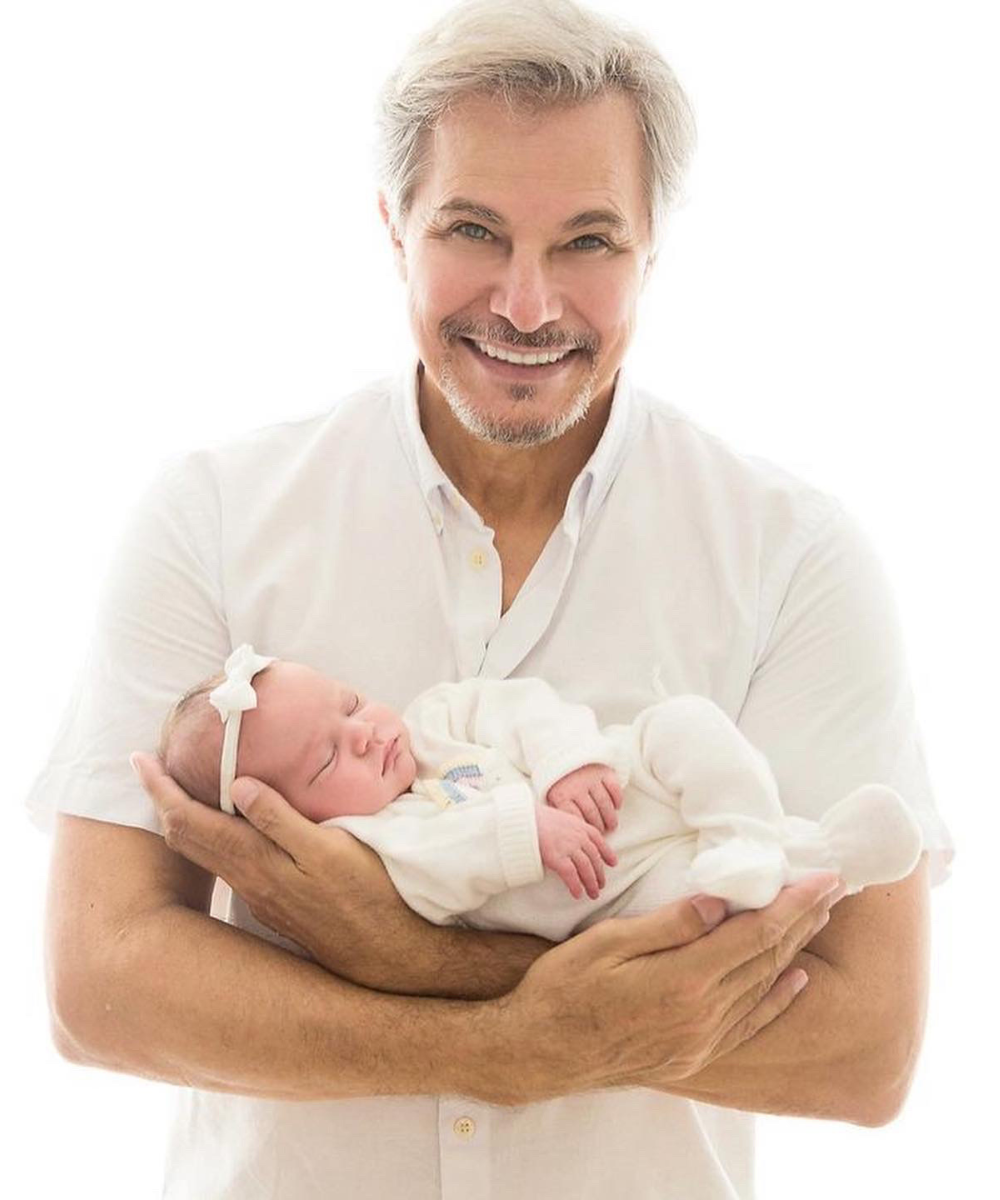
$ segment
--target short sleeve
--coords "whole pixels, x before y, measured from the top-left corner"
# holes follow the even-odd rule
[[[869,540],[853,518],[838,507],[787,571],[774,597],[772,625],[763,635],[763,644],[738,721],[739,729],[769,758],[786,812],[815,819],[855,787],[878,782],[896,789],[912,809],[922,828],[933,884],[946,880],[954,850],[952,840],[936,809],[927,770],[894,599],[885,574]]]
[[[218,506],[214,484],[207,466],[194,455],[168,463],[137,505],[117,547],[100,596],[92,638],[66,708],[48,760],[29,793],[26,804],[32,817],[42,828],[49,828],[57,811],[161,832],[155,811],[131,769],[127,757],[134,750],[155,751],[162,723],[175,699],[201,679],[218,670],[230,648],[219,584]]]

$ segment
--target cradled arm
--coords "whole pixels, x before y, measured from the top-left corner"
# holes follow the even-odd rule
[[[723,914],[717,901],[713,917],[684,900],[641,918],[606,921],[550,950],[540,939],[438,928],[408,910],[388,883],[391,903],[363,877],[376,855],[341,830],[317,828],[264,787],[250,800],[237,782],[233,799],[249,819],[244,822],[192,801],[166,776],[143,771],[163,823],[167,845],[215,869],[245,896],[257,918],[311,950],[315,941],[362,971],[390,969],[397,981],[437,973],[493,999],[480,1003],[385,995],[352,987],[312,964],[188,908],[181,880],[190,871],[155,838],[129,829],[130,844],[103,832],[117,827],[76,821],[68,855],[57,855],[54,872],[52,997],[62,1045],[81,1061],[198,1086],[282,1097],[457,1093],[511,1105],[620,1083],[620,1074],[656,1062],[664,1083],[692,1075],[714,1057],[725,1038],[736,1045],[776,1018],[793,1000],[787,963],[825,921],[833,879],[822,876],[785,890],[766,912],[747,914],[709,934]],[[717,1002],[706,1004],[698,986],[711,979]],[[99,895],[109,875],[115,884]]]

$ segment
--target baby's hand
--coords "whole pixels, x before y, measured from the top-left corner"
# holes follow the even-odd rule
[[[581,820],[576,813],[571,814],[545,808],[536,809],[540,853],[544,866],[559,875],[574,898],[581,898],[585,888],[590,899],[597,899],[606,880],[601,859],[609,865],[616,865],[617,857],[598,832]]]
[[[616,809],[620,808],[622,803],[622,791],[613,768],[606,765],[594,763],[586,765],[567,774],[550,787],[546,799],[549,805],[566,813],[579,814],[591,827],[605,832],[615,829],[617,825]]]

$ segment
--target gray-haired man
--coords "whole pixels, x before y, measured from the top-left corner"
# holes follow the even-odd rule
[[[165,1188],[169,1198],[379,1196],[410,1200],[621,1195],[689,1200],[752,1195],[752,1111],[798,1113],[879,1125],[897,1113],[912,1074],[926,997],[927,884],[949,849],[925,779],[902,655],[882,576],[864,538],[833,499],[765,463],[745,461],[629,380],[622,367],[660,227],[691,143],[691,117],[672,75],[651,47],[568,3],[485,3],[459,8],[414,47],[383,98],[381,208],[406,290],[418,361],[312,420],[265,431],[172,465],[141,504],[112,574],[87,673],[34,803],[59,810],[50,923],[52,997],[58,1043],[69,1058],[185,1084]],[[193,804],[147,755],[137,761],[148,799],[127,768],[129,750],[150,746],[170,701],[244,641],[350,679],[397,707],[440,678],[540,676],[608,722],[626,720],[663,691],[710,695],[771,760],[787,811],[812,817],[862,781],[893,785],[921,818],[928,853],[907,881],[842,901],[831,875],[788,889],[767,909],[722,922],[718,903],[682,901],[641,917],[612,919],[555,948],[533,937],[430,926],[402,904],[370,850],[300,819],[264,781],[236,785],[244,822]],[[232,883],[231,927],[207,917],[214,875]],[[287,953],[282,937],[306,947],[314,962]]]

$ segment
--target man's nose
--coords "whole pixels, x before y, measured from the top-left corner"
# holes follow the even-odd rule
[[[504,318],[520,332],[534,332],[546,324],[560,319],[563,314],[562,297],[553,277],[551,265],[530,250],[512,252],[494,286],[490,301],[491,313]]]

